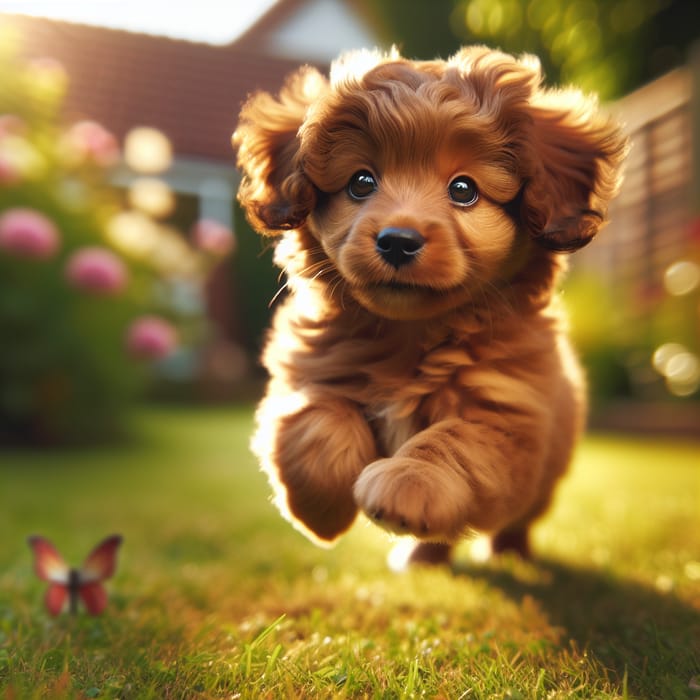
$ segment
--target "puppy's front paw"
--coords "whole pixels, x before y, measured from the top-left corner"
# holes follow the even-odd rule
[[[401,534],[410,534],[423,539],[443,541],[451,541],[462,535],[466,527],[472,493],[466,481],[462,476],[441,467],[408,457],[394,457],[375,461],[363,470],[354,487],[355,501],[368,517],[387,530]]]

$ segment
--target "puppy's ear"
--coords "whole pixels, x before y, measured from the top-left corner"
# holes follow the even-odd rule
[[[538,90],[531,99],[531,113],[533,128],[528,145],[532,170],[529,174],[521,196],[521,214],[526,227],[533,238],[546,249],[563,252],[572,252],[590,242],[606,219],[607,204],[619,189],[621,165],[627,151],[627,141],[618,124],[598,111],[596,101],[575,91],[556,91]]]
[[[316,195],[313,185],[303,174],[300,163],[298,130],[304,121],[308,108],[326,88],[326,81],[314,68],[305,67],[290,75],[277,98],[264,91],[253,95],[242,108],[238,126],[231,141],[238,149],[238,165],[244,176],[237,195],[251,223],[259,232],[271,235],[300,226],[314,207]]]

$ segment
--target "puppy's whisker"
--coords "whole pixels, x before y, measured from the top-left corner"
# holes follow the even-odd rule
[[[280,296],[289,286],[289,282],[285,282],[277,291],[271,299],[268,304],[268,308],[271,308]]]
[[[320,268],[310,279],[313,281],[317,280],[320,277],[325,275],[334,274],[335,272],[332,266],[330,264],[329,266]]]
[[[327,260],[322,261],[317,261],[310,264],[306,267],[301,270],[299,274],[305,277],[316,275],[319,270],[323,270],[328,264]]]
[[[274,250],[275,246],[274,242],[266,241],[259,252],[258,252],[256,256],[258,260],[260,259],[270,251]]]
[[[341,309],[345,310],[344,296],[346,288],[342,276],[338,275],[331,285],[329,289],[329,296],[334,297],[337,291],[340,290],[338,302],[341,308]]]

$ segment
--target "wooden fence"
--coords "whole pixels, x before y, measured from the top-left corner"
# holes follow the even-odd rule
[[[687,252],[693,211],[693,195],[695,184],[693,149],[693,129],[692,68],[686,67],[676,70],[638,90],[617,102],[610,110],[622,120],[631,139],[631,149],[626,166],[624,183],[619,195],[611,204],[609,212],[610,222],[590,247],[581,251],[575,264],[579,267],[594,270],[607,281],[642,295],[652,292],[662,284],[664,271]]]

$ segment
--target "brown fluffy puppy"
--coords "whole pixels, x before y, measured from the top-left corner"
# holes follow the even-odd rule
[[[369,51],[345,55],[333,64],[329,81],[308,66],[291,75],[277,98],[260,92],[245,104],[234,139],[244,177],[239,196],[252,224],[265,236],[278,236],[275,261],[287,273],[289,293],[276,314],[263,357],[271,381],[260,405],[253,447],[274,486],[278,506],[294,525],[317,542],[330,542],[349,527],[360,509],[384,528],[426,541],[415,558],[446,558],[451,543],[473,529],[492,534],[494,548],[528,552],[527,528],[548,507],[555,484],[565,471],[585,415],[582,375],[569,346],[555,290],[567,254],[591,241],[604,221],[607,203],[616,192],[626,144],[618,126],[598,112],[595,101],[575,91],[545,90],[536,58],[516,58],[482,47],[471,47],[444,61],[419,62]]]

